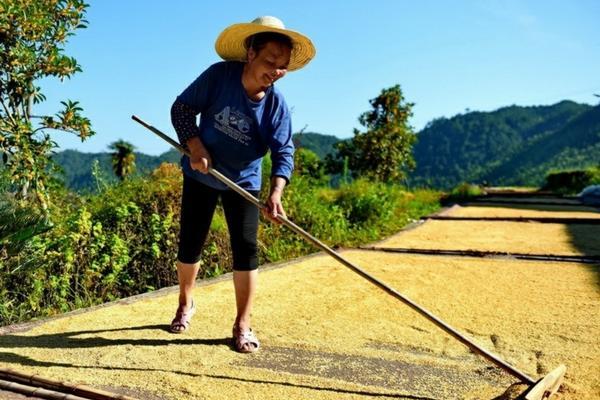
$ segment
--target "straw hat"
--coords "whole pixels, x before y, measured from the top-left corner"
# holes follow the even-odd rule
[[[275,17],[269,16],[261,16],[249,23],[244,23],[234,24],[223,30],[217,39],[215,44],[215,48],[220,57],[228,61],[246,61],[247,51],[245,44],[245,40],[252,35],[263,32],[276,32],[287,36],[292,40],[293,46],[288,71],[291,71],[299,69],[306,65],[316,55],[316,50],[310,39],[301,33],[292,30],[286,29],[282,21]]]

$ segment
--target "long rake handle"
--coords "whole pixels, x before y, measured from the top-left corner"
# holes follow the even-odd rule
[[[509,364],[498,356],[481,347],[423,307],[413,301],[385,283],[371,275],[356,265],[345,259],[341,255],[319,240],[285,217],[280,215],[277,218],[286,226],[303,237],[312,244],[326,252],[342,264],[399,300],[406,304],[472,350],[476,353],[486,358],[512,375],[529,384],[533,384],[537,381]],[[215,169],[209,168],[209,173],[217,179],[255,205],[261,210],[267,207],[245,190]],[[190,156],[190,154],[178,143],[148,123],[133,115],[132,119],[139,123],[162,138],[183,154]]]

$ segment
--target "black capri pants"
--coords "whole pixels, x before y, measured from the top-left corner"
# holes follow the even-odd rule
[[[178,260],[183,263],[193,264],[200,261],[202,249],[207,236],[219,197],[221,199],[228,227],[233,257],[233,269],[239,271],[250,271],[258,268],[257,234],[259,217],[259,209],[254,205],[233,190],[218,190],[203,184],[184,174],[181,208]],[[259,191],[249,191],[254,197],[258,197]]]

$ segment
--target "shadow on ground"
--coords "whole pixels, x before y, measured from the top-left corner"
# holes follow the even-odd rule
[[[431,386],[432,382],[443,382],[445,387],[451,386],[456,393],[464,393],[479,385],[491,385],[495,387],[506,387],[508,377],[496,368],[474,364],[471,370],[458,369],[448,366],[439,366],[431,363],[421,364],[408,362],[401,360],[330,353],[323,351],[286,347],[268,346],[253,356],[245,359],[241,365],[245,367],[282,373],[286,376],[327,378],[342,382],[341,387],[328,387],[324,385],[312,385],[294,382],[259,379],[254,379],[250,376],[232,376],[191,372],[167,368],[133,368],[126,365],[87,365],[83,363],[38,360],[12,351],[23,348],[69,349],[130,345],[136,346],[197,345],[231,346],[231,338],[196,339],[176,338],[171,339],[117,338],[112,339],[100,337],[102,333],[150,330],[168,331],[168,326],[159,324],[113,329],[87,330],[26,336],[6,334],[0,337],[0,363],[17,366],[74,368],[86,370],[135,371],[182,375],[196,378],[200,377],[260,384],[272,384],[313,390],[373,397],[426,400],[446,398],[443,394],[430,393],[424,389]],[[355,390],[344,388],[343,382],[379,388],[385,391]],[[469,359],[463,363],[473,363]]]
[[[0,362],[24,366],[41,367],[55,367],[85,369],[95,370],[102,369],[112,371],[129,371],[152,372],[159,372],[169,374],[175,374],[188,376],[194,378],[200,378],[202,377],[215,379],[264,384],[279,385],[321,391],[327,391],[339,393],[361,395],[373,397],[381,397],[405,399],[426,400],[436,400],[435,398],[409,395],[405,394],[381,393],[366,391],[348,390],[337,388],[330,388],[319,386],[313,386],[280,381],[264,380],[244,378],[232,376],[209,374],[200,374],[174,370],[151,368],[135,368],[119,366],[97,366],[81,365],[69,363],[39,361],[29,357],[7,352],[0,352]]]

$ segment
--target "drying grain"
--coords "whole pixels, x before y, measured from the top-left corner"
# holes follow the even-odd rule
[[[198,309],[188,333],[173,336],[167,330],[178,300],[172,291],[42,322],[31,329],[0,335],[0,366],[61,380],[127,391],[142,398],[171,399],[219,399],[226,398],[273,399],[295,398],[328,399],[404,398],[409,399],[514,399],[524,388],[515,379],[476,355],[420,315],[325,255],[302,259],[285,267],[262,271],[253,319],[254,327],[263,345],[260,352],[246,356],[234,352],[229,340],[235,307],[232,283],[228,280],[217,281],[194,290]],[[342,255],[384,281],[531,376],[541,376],[563,362],[568,368],[565,383],[556,400],[588,400],[600,398],[600,268],[596,265],[450,257],[434,257],[399,254],[347,251]],[[384,246],[465,249],[561,254],[600,253],[596,226],[499,222],[453,221],[430,221],[416,229],[391,237]],[[509,213],[513,211],[494,208],[494,212]]]

